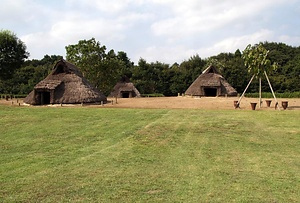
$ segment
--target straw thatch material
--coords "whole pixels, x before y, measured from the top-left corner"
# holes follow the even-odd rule
[[[107,98],[98,90],[94,87],[84,78],[82,74],[76,66],[62,59],[56,63],[51,73],[43,80],[39,82],[24,100],[25,103],[34,105],[49,104],[68,104],[85,103],[106,102]]]
[[[228,83],[214,66],[209,66],[208,68],[203,71],[201,75],[194,81],[186,91],[185,93],[186,95],[199,96],[226,96],[224,95],[231,96],[235,96],[237,95],[237,91]]]
[[[129,77],[128,79],[125,75],[125,77],[122,77],[120,81],[115,85],[112,92],[111,92],[109,96],[112,97],[126,98],[137,97],[141,97],[140,93],[136,88],[133,83],[129,81]]]

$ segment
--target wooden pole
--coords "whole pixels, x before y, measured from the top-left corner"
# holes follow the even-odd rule
[[[264,73],[268,82],[270,88],[274,98],[276,102],[275,106],[276,108],[276,104],[277,105],[279,112],[280,110],[279,104],[277,100],[274,92],[269,79],[265,70]]]
[[[259,108],[261,108],[262,100],[262,99],[261,96],[262,98],[261,88],[262,90],[261,85],[261,77],[259,77]]]
[[[238,108],[240,104],[241,99],[243,98],[245,93],[253,80],[255,76],[254,74],[246,87],[244,91],[239,99],[235,108]]]

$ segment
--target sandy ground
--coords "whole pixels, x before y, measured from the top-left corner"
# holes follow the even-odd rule
[[[99,105],[88,105],[84,104],[84,106],[104,108],[152,108],[181,109],[234,109],[234,101],[236,101],[240,98],[236,97],[200,97],[202,98],[196,97],[158,97],[154,98],[118,98],[116,103],[116,98],[108,98],[108,103],[103,106]],[[290,98],[286,99],[280,98],[276,100],[278,100],[279,106],[282,110],[282,101],[288,101],[288,106],[287,110],[300,110],[300,98]],[[262,108],[258,108],[257,104],[256,110],[275,110],[275,99],[267,99],[263,98]],[[240,109],[251,110],[250,102],[258,102],[258,98],[242,98],[240,105]],[[0,105],[24,106],[22,99],[14,99],[6,101],[5,99],[0,99]],[[266,106],[266,100],[272,100],[270,108]],[[63,107],[72,106],[76,106],[80,107],[82,105],[78,104],[79,105],[62,105]],[[60,105],[48,105],[51,106],[59,107]]]
[[[156,108],[177,109],[235,109],[234,105],[234,101],[236,101],[240,98],[236,97],[230,97],[226,98],[222,97],[203,97],[199,98],[195,97],[194,98],[190,97],[160,97],[156,98],[129,98],[131,99],[119,98],[117,101],[117,106],[115,103],[115,99],[109,97],[108,100],[114,100],[114,107],[125,108]],[[300,99],[285,99],[279,98],[281,99],[277,99],[280,107],[282,109],[281,101],[288,101],[288,110],[296,109],[294,110],[300,110]],[[240,109],[247,109],[251,110],[251,102],[259,103],[258,98],[242,98],[240,105]],[[263,99],[262,107],[261,110],[275,110],[275,103],[276,103],[274,99]],[[272,100],[270,107],[267,107],[265,100]],[[106,105],[111,105],[110,103]],[[256,108],[257,110],[260,108]]]

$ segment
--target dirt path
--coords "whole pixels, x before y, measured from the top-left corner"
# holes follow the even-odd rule
[[[184,97],[155,97],[151,98],[117,98],[117,105],[115,98],[107,98],[110,102],[104,105],[105,108],[155,108],[178,109],[234,109],[234,101],[239,99],[236,97],[227,97],[229,98],[221,97],[204,97],[200,98]],[[287,99],[279,98],[278,100],[280,108],[282,108],[281,101],[288,101],[288,110],[300,110],[300,98],[291,98]],[[258,102],[258,98],[243,98],[240,105],[240,109],[244,109],[251,110],[250,102]],[[15,106],[20,104],[22,107],[23,103],[22,99],[15,99],[6,101],[5,99],[1,99],[0,102],[1,105],[13,105]],[[272,99],[271,107],[268,108],[265,101],[269,99],[264,99],[263,100],[263,104],[261,110],[274,110],[276,100]],[[100,105],[91,105],[91,107],[103,107]],[[82,105],[62,105],[65,106],[76,106],[80,107]]]

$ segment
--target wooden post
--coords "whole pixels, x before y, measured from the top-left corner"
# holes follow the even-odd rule
[[[261,99],[262,96],[261,89],[261,77],[259,77],[259,108],[261,108],[262,101],[262,97]]]
[[[246,91],[250,85],[255,76],[254,74],[251,79],[245,89],[238,101],[236,107],[237,109],[239,107],[241,99],[242,99]]]
[[[275,94],[272,87],[266,72],[265,70],[264,73],[268,82],[270,88],[274,98],[276,102],[275,107],[276,109],[276,103],[279,111],[280,111],[280,106],[279,108],[278,102],[276,98]]]

